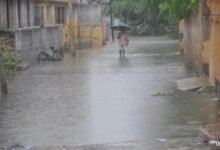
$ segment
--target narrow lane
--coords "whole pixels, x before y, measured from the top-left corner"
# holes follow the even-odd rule
[[[118,52],[117,44],[108,44],[105,48],[90,50],[82,50],[77,52],[74,58],[66,54],[64,62],[53,62],[37,64],[27,71],[19,73],[14,77],[9,80],[9,88],[10,93],[7,99],[1,99],[0,112],[0,139],[1,147],[15,144],[26,145],[30,145],[42,147],[47,146],[74,146],[100,144],[109,143],[107,147],[114,147],[114,143],[123,143],[117,147],[126,146],[126,143],[133,143],[132,146],[142,143],[158,150],[164,146],[171,148],[197,148],[206,147],[199,145],[197,140],[198,128],[205,124],[216,120],[216,113],[218,109],[216,103],[209,101],[206,97],[188,92],[184,93],[177,91],[174,81],[191,75],[179,61],[177,41],[167,39],[163,37],[148,37],[146,38],[132,38],[130,47],[128,49],[125,57],[120,58]],[[159,139],[167,139],[164,142]],[[100,145],[101,149],[106,146]]]

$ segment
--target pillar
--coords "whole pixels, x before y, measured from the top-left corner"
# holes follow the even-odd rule
[[[18,2],[15,0],[9,0],[10,5],[9,8],[10,9],[9,12],[10,13],[9,18],[10,22],[9,20],[9,27],[13,29],[15,29],[19,27],[19,23],[18,10]]]
[[[28,8],[27,10],[28,6],[27,7],[28,3],[27,0],[21,0],[20,3],[21,1],[20,6],[17,7],[20,7],[20,15],[19,13],[20,17],[20,24],[21,26],[19,27],[27,27],[28,25],[28,17],[29,13],[28,15]]]
[[[55,5],[51,5],[51,15],[52,19],[50,20],[53,22],[51,22],[53,25],[56,24],[56,15],[55,10],[56,12],[55,8],[56,10]]]
[[[220,77],[220,43],[219,45],[220,37],[220,1],[218,0],[207,0],[208,5],[211,11],[211,32],[210,39],[211,37],[210,46],[209,60],[210,68],[210,80],[213,85],[214,83],[214,78],[219,77]]]
[[[28,9],[29,13],[28,11],[29,15],[29,24],[28,22],[29,26],[34,26],[34,16],[35,18],[34,13],[34,0],[29,0],[28,6],[29,4],[29,11]]]
[[[43,18],[44,22],[43,20],[43,25],[48,25],[48,18],[47,9],[47,5],[43,5]]]
[[[7,11],[6,0],[0,0],[0,29],[3,29],[7,28]]]

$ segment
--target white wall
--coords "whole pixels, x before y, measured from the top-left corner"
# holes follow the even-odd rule
[[[78,5],[78,9],[77,7],[78,13],[78,23],[82,24],[93,25],[100,25],[101,23],[101,6],[98,4],[92,4],[88,5]]]

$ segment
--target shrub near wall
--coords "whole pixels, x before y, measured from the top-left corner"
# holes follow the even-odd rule
[[[3,59],[4,64],[4,68],[8,71],[14,71],[16,67],[15,59],[14,42],[14,34],[9,32],[0,32],[0,47]]]
[[[6,71],[14,71],[16,67],[15,56],[14,52],[9,50],[5,50],[7,51],[4,51],[2,55],[3,57],[4,66]]]

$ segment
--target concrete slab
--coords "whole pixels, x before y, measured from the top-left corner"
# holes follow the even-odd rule
[[[191,77],[193,78],[190,78],[179,80],[175,82],[177,85],[177,89],[184,91],[193,90],[203,87],[208,87],[212,85],[209,82],[208,78],[204,77],[199,77],[201,78],[195,77]]]

